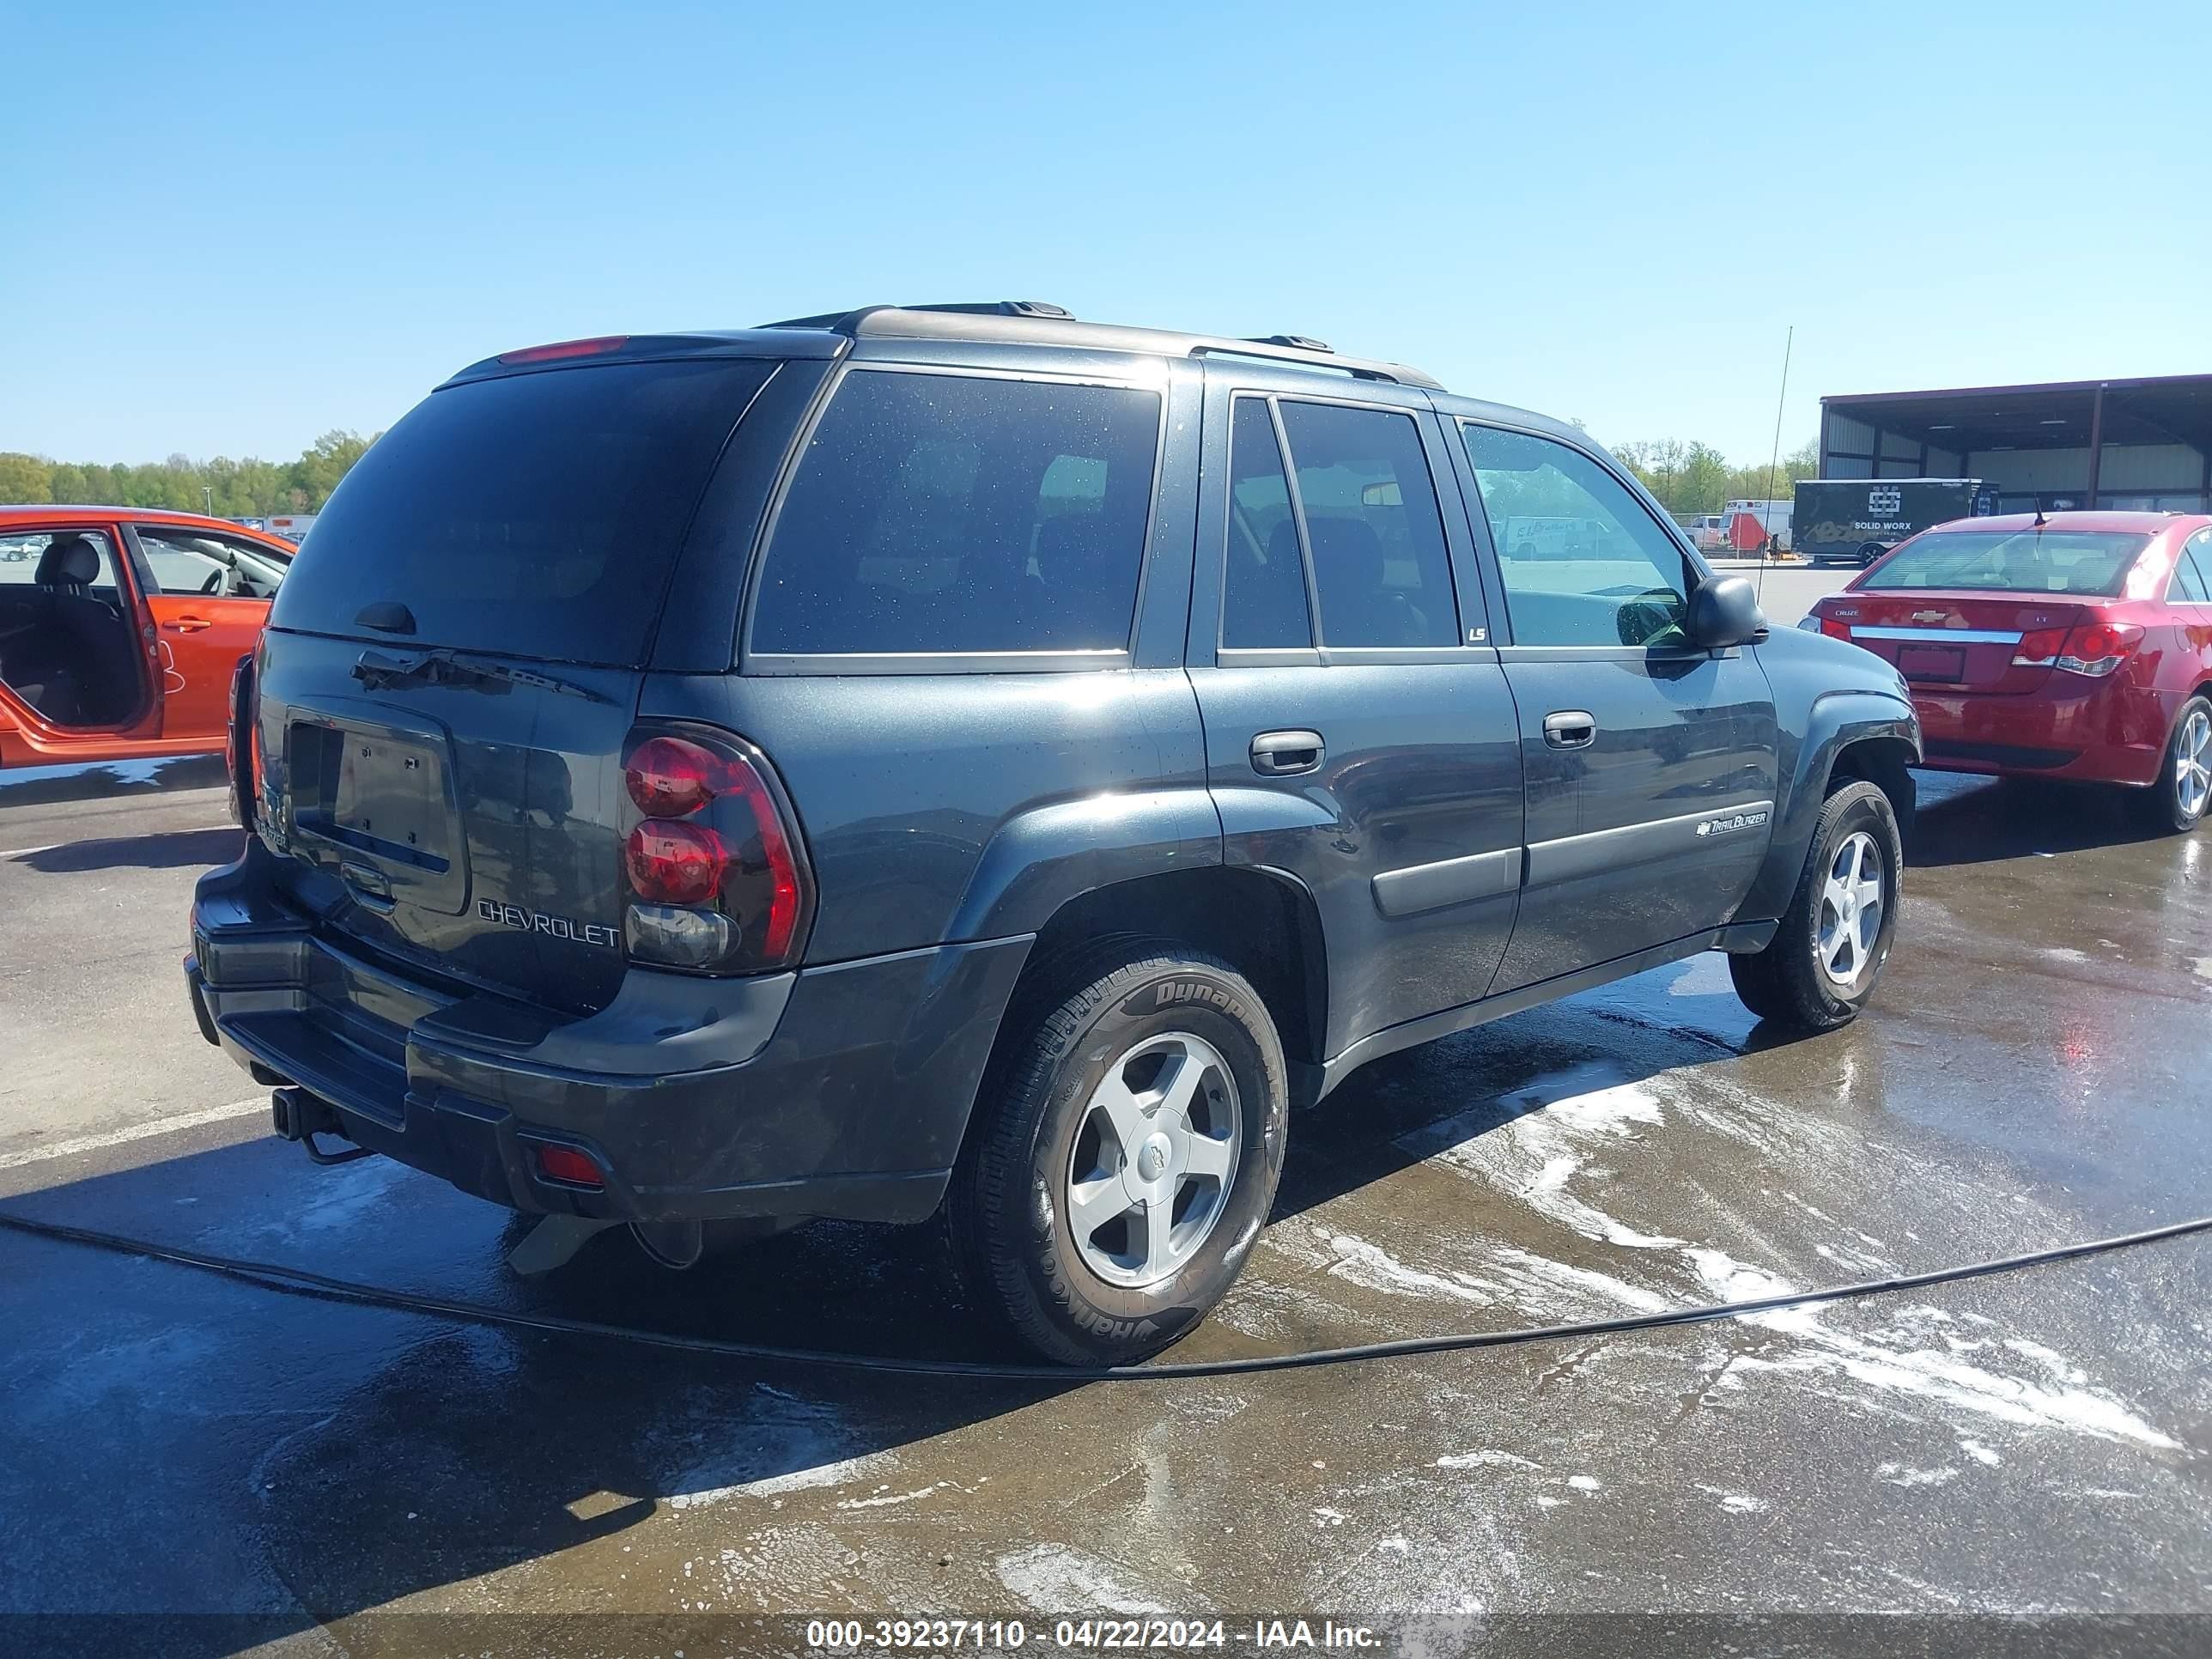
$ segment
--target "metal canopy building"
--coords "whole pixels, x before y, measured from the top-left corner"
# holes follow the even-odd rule
[[[1999,512],[2094,507],[2203,512],[2212,509],[2212,374],[1823,397],[1820,441],[1823,478],[1974,477],[1995,487]]]

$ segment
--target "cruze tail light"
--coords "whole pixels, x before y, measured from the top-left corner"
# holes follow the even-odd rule
[[[624,841],[623,863],[629,900],[625,915],[625,940],[633,960],[702,973],[743,974],[781,968],[797,960],[811,917],[812,886],[790,805],[761,751],[736,735],[695,725],[655,725],[634,731],[623,753],[624,787],[637,814]]]
[[[1820,631],[1826,636],[1848,641],[1852,640],[1852,629],[1847,623],[1824,617],[1820,619]]]
[[[2100,677],[2111,674],[2125,661],[2142,639],[2145,631],[2142,625],[2099,622],[2077,626],[2069,634],[2055,665],[2058,669],[2086,676]]]
[[[2014,666],[2051,666],[2056,662],[2064,646],[2068,630],[2064,629],[2047,629],[2026,632],[2016,648],[2013,662]]]

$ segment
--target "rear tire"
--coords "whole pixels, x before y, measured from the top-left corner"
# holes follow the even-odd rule
[[[2203,822],[2212,802],[2212,700],[2200,694],[2185,702],[2161,757],[2158,776],[2147,789],[2129,791],[2130,810],[2142,826],[2158,834],[2186,834]]]
[[[1904,854],[1899,824],[1887,797],[1872,782],[1850,781],[1829,794],[1817,818],[1804,869],[1772,940],[1759,952],[1729,956],[1729,973],[1740,999],[1754,1015],[1789,1030],[1807,1034],[1834,1029],[1852,1020],[1870,999],[1891,947],[1898,912]]]
[[[950,1194],[951,1231],[965,1278],[981,1304],[999,1310],[1012,1333],[1040,1356],[1071,1364],[1127,1364],[1160,1351],[1191,1331],[1232,1285],[1273,1203],[1285,1152],[1288,1089],[1279,1036],[1261,997],[1228,963],[1166,940],[1119,939],[1067,969],[1037,998],[1017,1000]]]

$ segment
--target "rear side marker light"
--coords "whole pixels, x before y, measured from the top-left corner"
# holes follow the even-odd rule
[[[604,355],[617,351],[627,344],[630,337],[621,335],[593,337],[550,343],[501,354],[496,360],[502,364],[514,366]]]
[[[597,1164],[586,1154],[573,1147],[541,1144],[535,1149],[539,1173],[549,1180],[565,1184],[599,1189],[604,1188],[605,1179]]]

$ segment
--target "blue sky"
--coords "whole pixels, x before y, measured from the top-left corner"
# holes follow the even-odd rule
[[[602,332],[721,325],[882,300],[1044,297],[1085,317],[1237,334],[1291,331],[1425,366],[1454,388],[1583,419],[1604,441],[1704,437],[1740,460],[1765,455],[1785,326],[1797,326],[1784,445],[1811,436],[1820,392],[2212,369],[2212,12],[2198,0],[1841,5],[1457,4],[891,7],[252,7],[30,6],[10,20],[7,164],[0,186],[0,447],[100,462],[221,453],[288,458],[325,428],[380,429],[459,364],[514,345]]]

